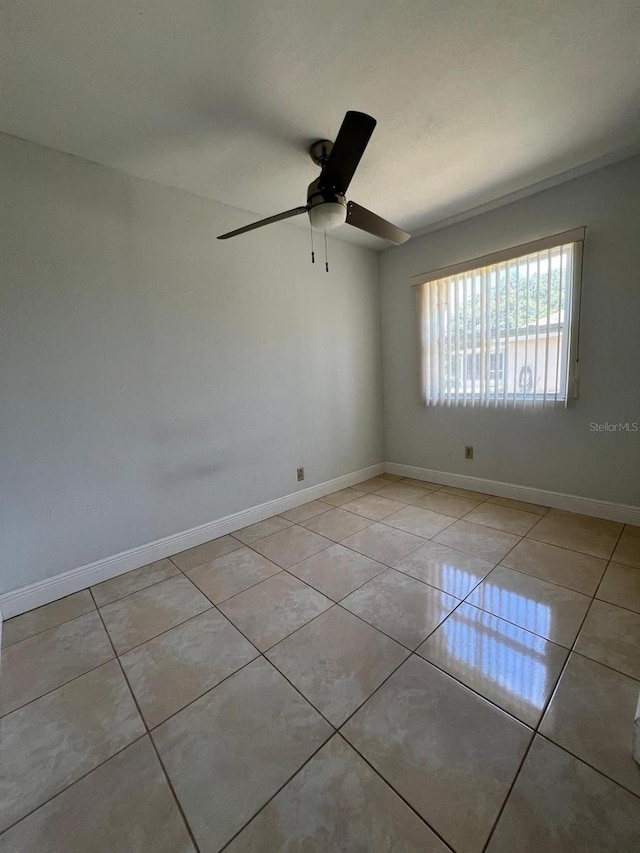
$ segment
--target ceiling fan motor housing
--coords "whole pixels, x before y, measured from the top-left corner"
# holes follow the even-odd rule
[[[317,141],[310,146],[309,150],[309,154],[313,162],[322,169],[333,149],[333,143],[329,140],[323,139]]]

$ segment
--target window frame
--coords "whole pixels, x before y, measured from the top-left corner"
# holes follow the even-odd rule
[[[492,253],[412,276],[410,282],[418,296],[418,342],[420,397],[423,405],[428,408],[437,406],[441,408],[542,408],[567,407],[579,397],[579,344],[582,291],[582,271],[586,227],[583,226],[504,249]],[[423,336],[424,300],[427,296],[427,285],[445,278],[460,275],[486,267],[512,262],[524,256],[558,248],[572,243],[571,296],[565,334],[563,331],[561,370],[561,392],[557,392],[553,399],[546,398],[546,392],[519,397],[517,390],[505,399],[497,397],[487,403],[483,401],[480,391],[465,395],[465,400],[439,402],[428,399],[427,384],[424,373],[426,361]],[[460,368],[465,374],[466,358],[472,358],[473,354],[457,351],[456,356],[460,361]],[[503,353],[498,351],[498,373],[501,373],[500,358]]]

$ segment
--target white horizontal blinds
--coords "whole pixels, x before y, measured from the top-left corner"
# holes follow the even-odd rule
[[[484,266],[429,280],[417,288],[421,294],[424,362],[423,371],[424,401],[426,405],[540,407],[566,400],[567,365],[572,294],[573,254],[576,242],[547,246],[517,257],[499,259]]]

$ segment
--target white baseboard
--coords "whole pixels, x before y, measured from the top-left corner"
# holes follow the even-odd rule
[[[489,493],[496,496],[518,500],[591,516],[621,522],[632,525],[640,525],[640,507],[597,500],[502,482],[401,464],[388,462],[385,466],[385,472],[448,486],[463,488],[473,491]]]
[[[331,493],[384,473],[385,467],[383,462],[360,470],[232,514],[205,524],[56,575],[14,591],[0,595],[0,607],[5,619],[18,615],[119,575],[209,541]]]

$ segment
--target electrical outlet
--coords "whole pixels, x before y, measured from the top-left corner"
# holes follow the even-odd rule
[[[474,450],[473,446],[465,446],[464,458],[467,459],[473,459],[474,451]]]
[[[304,479],[304,467],[300,467],[298,468],[297,469],[297,480],[299,481],[303,481]]]

